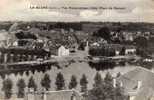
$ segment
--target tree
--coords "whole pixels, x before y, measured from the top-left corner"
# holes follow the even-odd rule
[[[146,48],[148,45],[148,41],[146,37],[141,36],[137,37],[134,41],[135,42],[137,47],[139,48],[146,49]]]
[[[12,90],[13,84],[11,79],[8,78],[4,80],[3,83],[2,91],[4,91],[5,97],[7,99],[11,98],[12,92]]]
[[[90,54],[88,55],[95,56],[115,56],[115,50],[111,48],[107,48],[104,46],[100,47],[90,48],[88,52]]]
[[[69,84],[69,89],[76,88],[78,83],[77,82],[76,76],[72,75],[71,80]]]
[[[88,82],[87,78],[85,74],[83,74],[81,80],[80,78],[81,91],[82,92],[86,92],[87,90],[87,86]]]
[[[103,83],[97,86],[98,87],[93,87],[88,93],[87,99],[90,100],[127,100],[126,96],[124,94],[123,88],[119,86],[118,86],[114,88],[112,84],[108,84],[109,81],[110,83],[112,79],[111,75],[108,73],[107,72],[105,79],[104,77],[104,81],[101,82]]]
[[[116,74],[118,75],[116,76],[117,78],[121,76],[121,73],[120,72]]]
[[[65,87],[65,81],[62,73],[60,71],[57,75],[55,84],[56,86],[56,90],[63,90]]]
[[[100,74],[98,73],[100,72],[97,72],[94,78],[94,85],[92,86],[97,87],[102,84],[102,78]]]
[[[105,98],[109,99],[113,99],[114,97],[114,91],[113,82],[113,78],[109,72],[107,72],[105,77],[104,80],[104,85],[105,85],[104,89],[106,96],[105,94]]]
[[[137,48],[136,53],[138,55],[142,57],[147,57],[148,53],[146,49],[145,51],[145,48]]]
[[[108,87],[110,86],[106,84],[102,84],[97,87],[95,87],[88,92],[88,94],[87,98],[88,96],[87,100],[128,100],[126,94],[125,96],[123,88],[118,86],[114,88],[115,87]]]
[[[31,76],[29,80],[28,87],[29,88],[33,88],[35,92],[37,90],[37,86],[32,76]]]
[[[94,36],[102,37],[104,39],[108,41],[110,41],[110,31],[108,27],[102,27],[101,29],[94,33]]]
[[[112,84],[113,80],[113,78],[109,72],[107,72],[106,77],[105,75],[104,82],[107,84]]]
[[[124,47],[123,46],[120,52],[120,55],[125,55],[126,48]]]
[[[47,74],[46,73],[44,77],[41,81],[41,83],[42,87],[43,87],[47,90],[49,90],[51,81],[50,78],[51,77]]]
[[[88,96],[87,100],[105,100],[105,94],[106,96],[105,91],[105,89],[104,91],[105,85],[103,84],[102,84],[97,87],[93,87],[88,93],[88,94],[87,98]]]
[[[22,31],[20,32],[19,32],[15,34],[18,39],[35,39],[36,41],[37,37],[35,34],[30,33],[26,33]]]
[[[114,90],[115,96],[114,94],[114,99],[117,100],[128,100],[126,95],[124,94],[124,90],[121,86],[120,88],[120,84],[119,86],[118,84]]]
[[[23,79],[19,79],[21,80],[18,80],[17,84],[18,90],[18,96],[19,98],[23,98],[25,95],[25,91],[24,90],[26,86],[25,81]]]
[[[85,45],[84,42],[81,42],[78,48],[80,50],[84,50],[85,49]]]

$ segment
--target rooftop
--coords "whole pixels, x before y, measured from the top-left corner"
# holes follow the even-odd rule
[[[127,92],[135,90],[137,86],[138,81],[141,81],[142,83],[141,89],[138,92],[136,96],[135,100],[147,100],[148,98],[149,97],[153,95],[154,91],[154,73],[147,69],[141,67],[137,67],[137,68],[125,74],[120,76],[118,79],[118,81],[123,83],[123,86]],[[147,99],[144,98],[148,97],[147,98]]]
[[[79,92],[78,92],[74,90],[61,90],[59,91],[47,91],[46,94],[46,100],[72,100],[72,96],[76,97],[75,98],[75,100],[81,100],[81,96],[80,96]],[[40,93],[39,95],[38,93],[35,97],[36,100],[42,100],[41,97]]]

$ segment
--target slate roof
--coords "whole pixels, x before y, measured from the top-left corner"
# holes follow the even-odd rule
[[[140,89],[137,92],[135,100],[148,100],[154,93],[154,73],[147,69],[139,67],[137,67],[137,68],[125,74],[120,76],[117,80],[119,81],[117,82],[122,82],[124,88],[126,92],[134,91],[135,90],[137,86],[137,82],[140,81],[142,81],[142,85]]]

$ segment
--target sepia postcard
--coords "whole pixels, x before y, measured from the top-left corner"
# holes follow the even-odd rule
[[[154,100],[154,0],[0,0],[0,100]]]

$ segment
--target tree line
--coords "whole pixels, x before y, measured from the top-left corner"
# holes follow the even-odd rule
[[[37,91],[38,88],[34,78],[32,77],[34,76],[31,76],[28,81],[28,84],[26,84],[24,79],[22,78],[18,80],[16,84],[17,88],[17,97],[19,98],[23,98],[25,96],[26,88],[30,89],[34,89],[32,90]],[[3,86],[2,85],[2,90],[4,93],[6,99],[7,97],[7,99],[11,98],[11,97],[13,93],[12,94],[13,90],[12,92],[13,85],[14,85],[12,80],[9,78],[5,78],[7,79],[4,79],[2,84]],[[56,88],[54,88],[58,91],[59,90],[63,90],[67,88],[66,86],[64,77],[62,73],[61,72],[57,73],[57,75],[55,81]],[[43,89],[47,91],[51,88],[51,82],[52,82],[50,78],[49,74],[46,73],[43,78],[42,78],[40,83]],[[87,86],[88,82],[87,78],[85,74],[83,74],[81,80],[80,78],[81,91],[83,92],[87,90]],[[68,88],[71,89],[76,88],[78,84],[77,77],[74,75],[72,75],[70,81],[68,85]]]
[[[113,84],[113,77],[109,74],[111,73],[107,73],[104,79],[103,79],[99,73],[100,72],[97,72],[94,78],[94,82],[93,87],[91,90],[88,90],[88,80],[86,75],[84,73],[82,76],[79,83],[78,83],[77,78],[75,75],[72,75],[69,82],[68,87],[70,89],[74,89],[76,88],[78,84],[80,84],[80,92],[83,93],[83,97],[84,97],[91,100],[104,100],[108,99],[113,100],[125,100],[126,96],[123,93],[123,88],[121,88],[118,84],[117,87],[114,87]],[[25,80],[21,78],[21,79],[18,80],[16,85],[18,90],[17,94],[18,98],[24,98],[25,94],[25,88],[28,87],[28,89],[32,89],[35,91],[37,91],[37,87],[38,88],[34,78],[31,76],[29,80],[27,85],[26,86]],[[5,79],[3,82],[2,92],[3,91],[5,95],[5,98],[10,99],[12,95],[12,91],[13,83],[11,79],[9,78]],[[65,90],[66,88],[65,80],[63,74],[60,72],[59,72],[56,77],[55,82],[56,88],[54,88],[58,91],[59,90]],[[47,91],[51,88],[51,80],[49,74],[46,73],[43,78],[42,78],[40,83],[43,89]],[[120,75],[118,72],[117,76],[119,77]]]

